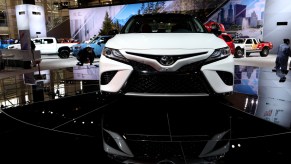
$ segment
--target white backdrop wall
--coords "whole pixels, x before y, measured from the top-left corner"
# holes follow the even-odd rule
[[[268,41],[270,41],[274,44],[274,48],[269,52],[276,54],[278,49],[278,46],[282,43],[284,38],[288,38],[291,39],[291,5],[290,0],[266,0],[265,9],[263,35],[263,40]],[[287,25],[277,25],[278,22],[287,22]]]
[[[30,36],[31,38],[40,37],[45,37],[47,34],[45,22],[45,16],[44,9],[42,6],[26,4],[22,4],[24,5],[18,5],[15,7],[16,11],[16,15],[17,25],[18,30],[30,30]]]

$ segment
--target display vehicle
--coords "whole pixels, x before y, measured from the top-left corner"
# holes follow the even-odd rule
[[[57,54],[59,57],[64,59],[69,58],[69,57],[71,53],[70,47],[79,43],[73,42],[75,43],[59,43],[57,39],[54,37],[38,37],[40,38],[35,38],[31,39],[34,43],[36,47],[35,50],[39,50],[41,54],[47,54],[52,55]],[[8,45],[8,49],[21,49],[21,44],[14,44],[9,46]]]
[[[236,38],[235,40],[234,38],[235,51],[234,55],[239,58],[244,56],[246,53],[246,56],[250,56],[251,53],[260,53],[261,58],[262,57],[264,57],[268,56],[269,52],[273,47],[273,46],[272,42],[269,42],[261,41],[255,38]]]
[[[125,95],[138,96],[198,96],[221,95],[232,93],[233,89],[234,73],[234,61],[229,48],[225,41],[219,38],[211,32],[208,32],[202,23],[197,18],[190,15],[171,13],[160,13],[154,14],[135,15],[130,18],[122,29],[119,34],[117,34],[106,43],[99,61],[99,65],[100,89],[101,93],[120,93]]]
[[[93,38],[87,44],[86,42],[77,44],[72,46],[71,49],[72,55],[76,57],[78,57],[78,55],[79,51],[89,46],[89,47],[93,48],[94,52],[96,56],[94,57],[98,58],[101,56],[101,53],[104,47],[104,46],[109,39],[113,37],[112,35],[104,35],[102,36],[97,36]]]

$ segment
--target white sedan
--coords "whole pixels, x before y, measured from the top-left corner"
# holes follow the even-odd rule
[[[167,13],[158,13],[160,14],[136,15],[131,17],[124,26],[121,32],[107,42],[101,56],[99,64],[100,73],[100,89],[101,93],[119,93],[134,96],[200,96],[221,95],[233,92],[234,72],[234,63],[233,58],[230,54],[230,49],[224,41],[213,34],[208,32],[200,21],[196,18],[190,15]]]

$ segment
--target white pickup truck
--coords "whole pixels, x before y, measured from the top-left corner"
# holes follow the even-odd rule
[[[260,53],[261,58],[262,57],[264,57],[268,56],[269,52],[269,50],[273,48],[273,46],[272,42],[267,42],[261,41],[255,38],[236,38],[238,39],[234,39],[235,51],[234,56],[239,58],[244,56],[244,51],[246,51],[246,56],[250,56],[251,53]]]
[[[70,47],[78,43],[58,43],[56,38],[52,37],[41,37],[39,38],[30,39],[34,42],[36,47],[35,50],[40,50],[40,53],[43,54],[59,54],[57,55],[61,58],[68,58],[70,55]],[[21,45],[19,44],[15,44],[8,46],[8,49],[21,49]]]

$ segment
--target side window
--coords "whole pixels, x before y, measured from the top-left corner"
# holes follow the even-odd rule
[[[239,43],[240,44],[244,43],[244,40],[242,39],[236,39],[235,38],[234,43]]]
[[[129,33],[138,32],[139,26],[140,26],[139,22],[134,21],[134,19],[131,19],[125,26],[125,31],[124,29],[123,33]]]
[[[52,44],[53,43],[53,39],[42,39],[41,42],[41,44]]]
[[[200,23],[197,19],[194,19],[194,30],[191,31],[196,32],[205,32],[204,29],[203,25],[201,25],[201,21]]]
[[[252,39],[247,39],[246,44],[252,44]]]
[[[35,38],[34,43],[38,43],[38,44],[42,42],[40,41],[42,40],[36,39]]]
[[[52,44],[53,43],[53,39],[44,39],[47,43],[48,44]]]

